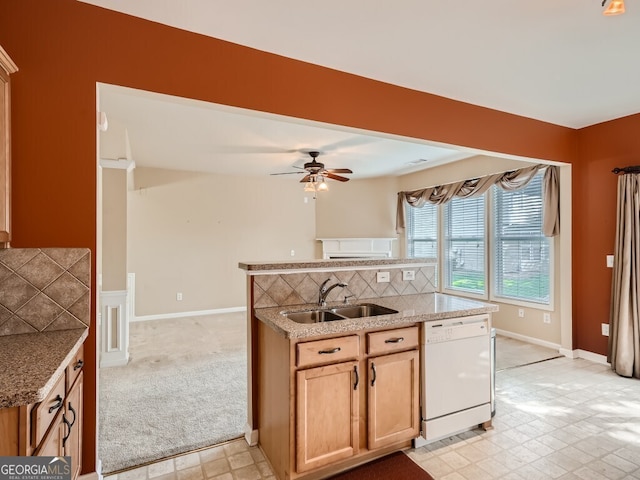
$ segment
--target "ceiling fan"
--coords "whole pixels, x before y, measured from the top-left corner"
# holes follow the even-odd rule
[[[303,167],[293,167],[303,170],[299,172],[291,172],[275,173],[270,175],[277,175],[294,174],[307,173],[300,181],[302,183],[306,183],[323,182],[325,178],[345,182],[349,180],[349,178],[336,174],[347,174],[354,173],[349,169],[345,168],[331,169],[326,169],[324,164],[316,160],[320,153],[319,151],[311,151],[307,152],[312,159],[310,162],[305,163]]]

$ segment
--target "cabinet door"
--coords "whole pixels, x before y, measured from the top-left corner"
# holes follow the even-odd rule
[[[62,420],[63,416],[63,412],[59,410],[51,424],[50,430],[48,432],[41,441],[35,454],[38,456],[64,456],[63,440],[65,433],[65,425]]]
[[[330,365],[298,371],[296,375],[297,385],[296,408],[296,471],[303,472],[317,468],[354,455],[358,451],[359,379],[358,365],[355,361]]]
[[[375,449],[401,441],[416,438],[419,434],[420,421],[419,414],[419,352],[414,350],[372,358],[368,359],[368,449]]]
[[[0,45],[0,243],[7,247],[10,240],[10,174],[11,170],[10,129],[10,93],[9,74],[13,73],[17,71],[17,67]]]
[[[63,423],[66,425],[66,433],[63,439],[64,454],[70,456],[72,464],[72,479],[76,479],[80,472],[82,457],[82,449],[83,405],[83,374],[81,372],[76,379],[65,400],[65,410]]]

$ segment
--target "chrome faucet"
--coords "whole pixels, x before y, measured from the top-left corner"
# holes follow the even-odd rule
[[[328,279],[322,283],[319,290],[318,302],[318,306],[322,307],[326,307],[326,299],[328,295],[334,288],[339,287],[345,288],[348,284],[339,282],[328,287],[325,285],[331,280]]]

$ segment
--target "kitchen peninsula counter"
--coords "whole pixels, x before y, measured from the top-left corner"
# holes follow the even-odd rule
[[[82,345],[88,334],[88,328],[0,336],[0,364],[3,368],[0,372],[0,408],[7,408],[36,403],[42,401],[63,374],[67,365],[71,361]]]
[[[286,338],[305,338],[330,334],[339,334],[376,328],[395,327],[400,327],[404,324],[410,324],[493,312],[498,311],[498,306],[487,303],[446,294],[434,293],[417,294],[357,300],[353,305],[371,303],[396,310],[396,314],[340,320],[309,324],[296,323],[285,316],[282,312],[294,312],[317,309],[317,306],[312,304],[283,307],[260,308],[255,310],[255,317]],[[345,306],[344,302],[335,302],[327,305],[326,309]]]

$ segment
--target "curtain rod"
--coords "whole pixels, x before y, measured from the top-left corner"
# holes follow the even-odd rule
[[[612,173],[616,174],[623,173],[627,174],[628,173],[635,174],[640,173],[640,166],[628,166],[630,167],[619,168],[617,167],[612,170]]]

